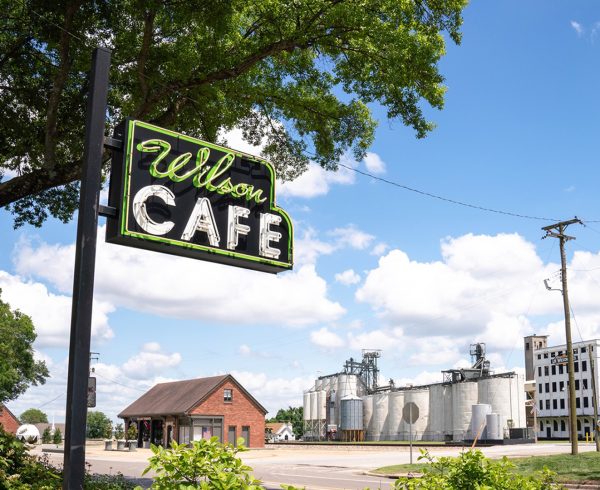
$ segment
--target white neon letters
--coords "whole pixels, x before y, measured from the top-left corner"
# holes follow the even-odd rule
[[[147,213],[146,202],[151,196],[162,200],[167,206],[175,206],[175,201],[173,193],[166,187],[158,185],[145,186],[137,192],[133,200],[133,211],[134,217],[139,226],[147,232],[151,234],[161,236],[166,234],[173,228],[174,224],[171,220],[159,223],[151,219]]]
[[[282,217],[268,213],[260,213],[260,231],[259,254],[265,257],[273,259],[278,259],[281,252],[280,250],[270,246],[270,242],[279,242],[283,234],[270,229],[270,225],[279,225]]]
[[[239,222],[239,218],[246,218],[250,215],[250,210],[246,208],[238,206],[228,206],[228,228],[227,249],[234,250],[237,248],[239,240],[239,235],[247,235],[250,231],[250,227],[247,225]]]
[[[133,215],[139,227],[149,234],[162,237],[172,231],[175,226],[173,221],[156,222],[148,215],[147,204],[148,199],[153,198],[157,201],[161,201],[167,206],[176,207],[175,194],[168,188],[161,185],[150,185],[142,188],[136,193],[133,199]],[[181,237],[182,241],[191,242],[197,232],[205,233],[209,244],[213,247],[219,247],[221,239],[218,227],[210,200],[205,197],[197,199],[188,219]],[[271,228],[280,225],[283,217],[269,213],[260,213],[260,218],[258,238],[258,255],[273,260],[278,260],[282,252],[276,245],[281,239],[283,234]],[[251,210],[241,206],[229,205],[227,211],[227,226],[226,231],[227,239],[226,248],[231,251],[238,249],[240,236],[248,236],[251,232],[251,225],[239,221],[250,218]],[[222,229],[226,225],[220,221]]]
[[[197,230],[207,233],[208,239],[211,246],[218,247],[220,242],[220,236],[215,221],[210,201],[206,198],[201,198],[197,200],[181,238],[186,241],[190,241]]]

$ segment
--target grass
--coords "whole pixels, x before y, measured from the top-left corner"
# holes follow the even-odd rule
[[[530,476],[546,467],[556,473],[558,481],[565,482],[600,481],[600,453],[596,452],[587,452],[572,456],[569,454],[562,454],[546,456],[533,456],[525,458],[510,458],[511,463],[515,464],[515,472],[525,476]],[[376,473],[388,475],[399,474],[405,474],[409,472],[417,473],[422,471],[427,464],[406,464],[402,465],[396,465],[379,468],[373,471]]]

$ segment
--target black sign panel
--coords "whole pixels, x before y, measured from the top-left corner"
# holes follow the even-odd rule
[[[116,130],[116,137],[125,141],[122,154],[116,153],[113,157],[109,205],[118,209],[117,216],[108,219],[106,240],[110,242],[273,273],[292,269],[293,228],[289,215],[275,205],[275,171],[268,161],[135,120],[127,120]]]

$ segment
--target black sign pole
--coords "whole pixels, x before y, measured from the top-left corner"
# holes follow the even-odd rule
[[[85,468],[85,438],[92,311],[99,199],[101,187],[101,171],[106,115],[109,67],[111,52],[103,48],[97,48],[93,51],[86,119],[84,159],[82,171],[75,260],[68,376],[64,457],[64,471],[63,490],[78,490],[83,488]]]

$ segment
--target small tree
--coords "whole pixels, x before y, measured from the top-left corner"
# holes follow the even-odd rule
[[[42,411],[38,409],[34,408],[30,408],[22,413],[20,417],[21,424],[31,424],[44,423],[48,423],[48,419],[46,414]]]
[[[112,432],[112,424],[110,420],[103,412],[97,411],[89,411],[87,415],[86,436],[87,438],[96,439],[106,437],[108,431]],[[109,438],[112,434],[108,436]]]
[[[56,428],[52,437],[52,442],[57,445],[62,443],[62,434],[59,428]]]
[[[116,439],[120,440],[124,438],[125,436],[124,428],[122,423],[118,423],[115,427],[115,435]]]
[[[49,426],[47,426],[44,430],[42,434],[42,443],[44,444],[48,444],[52,442],[52,434],[51,430]]]
[[[127,439],[130,440],[137,440],[138,434],[137,428],[135,424],[131,423],[128,428],[127,433]]]

